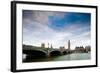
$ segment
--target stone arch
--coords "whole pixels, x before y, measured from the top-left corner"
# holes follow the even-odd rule
[[[36,58],[46,57],[46,53],[42,51],[38,50],[23,50],[23,54],[24,54],[28,55],[25,57],[29,59]]]
[[[52,51],[48,54],[51,56],[57,56],[61,55],[61,52],[59,51]]]
[[[63,51],[62,54],[65,55],[68,53],[65,51]]]

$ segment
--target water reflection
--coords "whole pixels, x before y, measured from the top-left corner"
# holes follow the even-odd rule
[[[24,53],[23,57],[24,55],[23,60],[23,62],[26,62],[24,63],[29,62],[41,62],[54,61],[63,61],[67,60],[65,61],[74,60],[86,60],[91,59],[91,53],[90,52],[88,53],[76,53],[70,54],[59,56],[50,57],[40,58],[27,58],[27,57]]]

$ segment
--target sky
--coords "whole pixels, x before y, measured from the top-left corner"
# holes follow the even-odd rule
[[[51,43],[54,49],[55,48],[59,48],[60,46],[64,46],[67,50],[68,46],[68,40],[70,40],[71,45],[71,49],[73,49],[77,46],[84,46],[84,47],[91,44],[91,15],[90,13],[68,12],[45,11],[28,10],[23,10],[22,22],[23,28],[23,44],[37,46],[41,46],[41,43],[45,43],[45,46],[48,47],[48,42],[50,46]]]

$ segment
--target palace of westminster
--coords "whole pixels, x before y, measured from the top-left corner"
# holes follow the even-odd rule
[[[71,45],[70,40],[68,40],[68,46],[67,50],[64,46],[60,46],[59,49],[62,51],[66,50],[70,51],[81,52],[87,51],[85,52],[91,51],[91,46],[87,46],[83,47],[84,46],[78,46],[74,48],[76,49],[72,50],[71,51],[71,47],[70,49]],[[45,46],[45,43],[41,43],[41,47],[43,48],[47,48]],[[54,49],[52,45],[52,43],[50,46],[48,42],[48,44],[48,48],[53,49]]]

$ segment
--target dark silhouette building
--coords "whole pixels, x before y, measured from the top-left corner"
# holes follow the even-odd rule
[[[78,52],[84,52],[84,50],[85,50],[83,46],[79,46],[81,47],[75,47],[75,51]]]
[[[86,53],[87,52],[91,51],[91,46],[86,46],[85,49]]]

